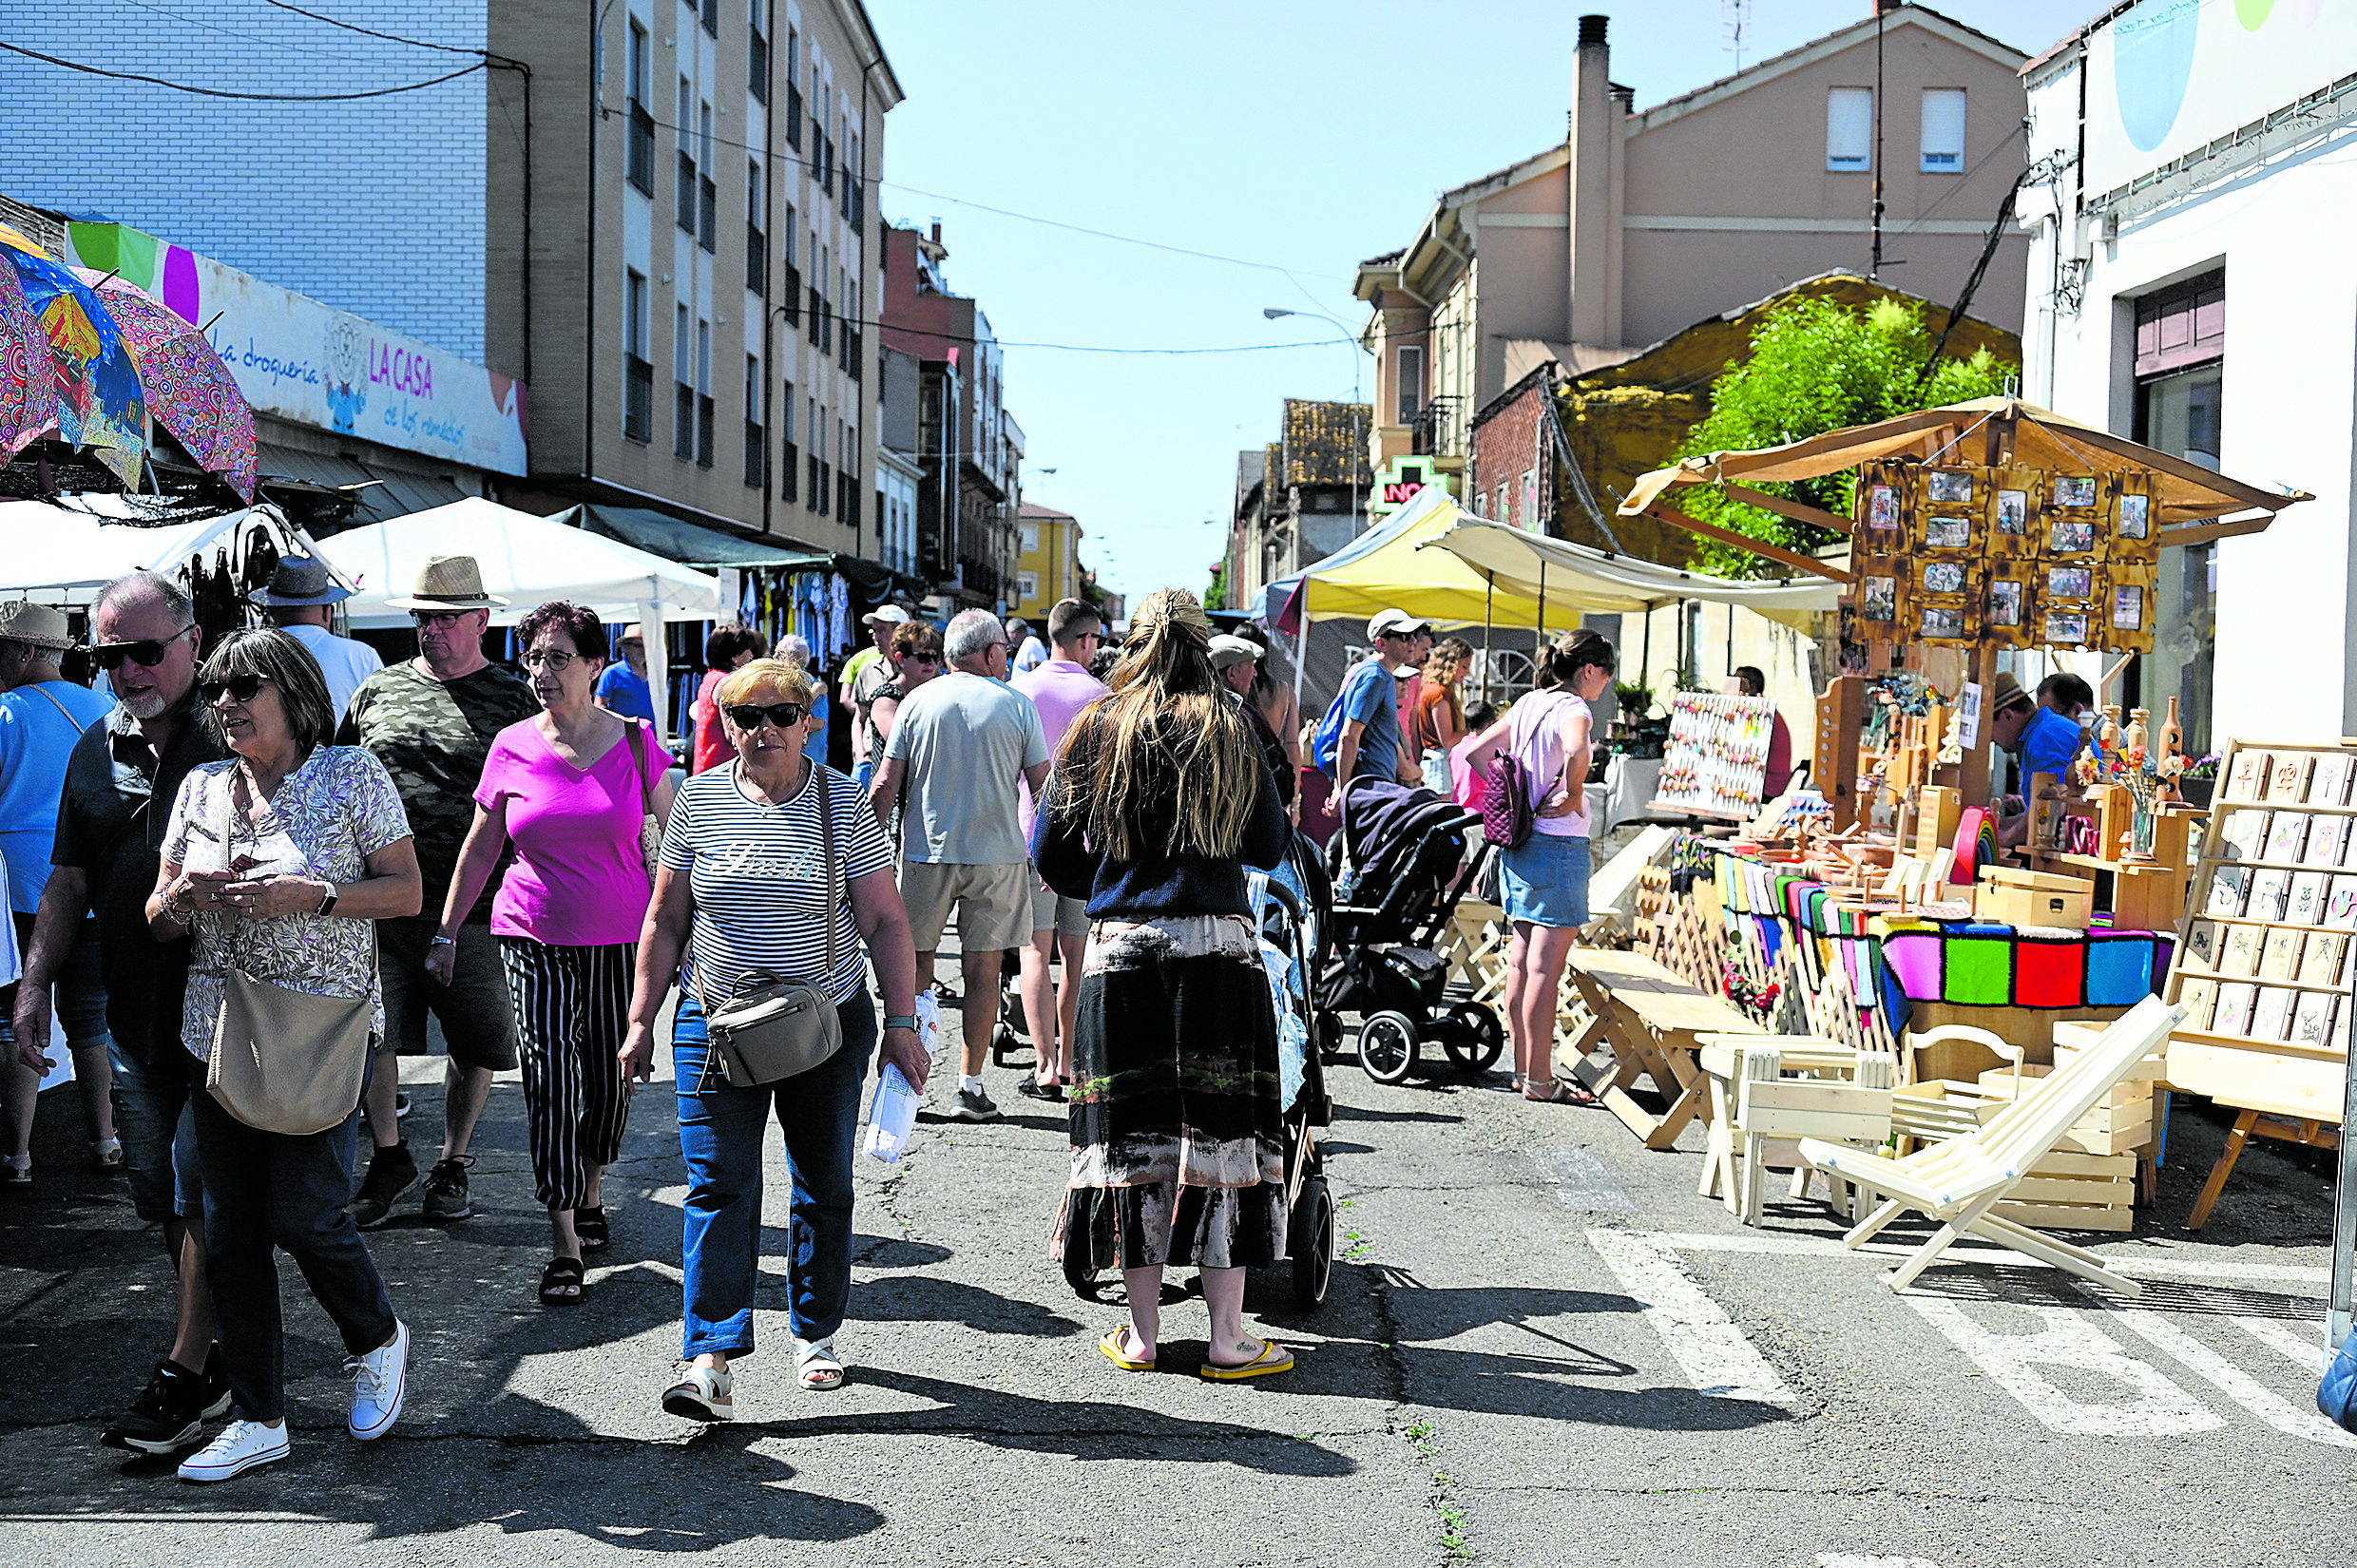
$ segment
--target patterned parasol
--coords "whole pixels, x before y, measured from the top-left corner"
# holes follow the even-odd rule
[[[47,335],[11,266],[0,262],[0,462],[4,462],[56,426],[56,405]],[[12,228],[0,223],[0,245],[43,255],[39,248]]]
[[[115,322],[87,283],[12,230],[0,237],[0,263],[12,271],[14,285],[43,333],[55,396],[54,423],[63,440],[88,448],[131,488],[138,488],[146,457],[146,403],[131,355]]]
[[[82,269],[73,271],[94,289],[121,332],[152,412],[206,471],[221,474],[250,506],[258,486],[257,434],[251,409],[217,352],[197,327],[130,282]]]

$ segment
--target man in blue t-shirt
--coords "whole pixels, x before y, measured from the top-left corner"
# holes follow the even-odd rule
[[[1347,675],[1342,691],[1344,721],[1336,749],[1336,777],[1345,783],[1357,776],[1371,776],[1411,784],[1421,783],[1422,774],[1416,760],[1405,757],[1399,716],[1398,672],[1421,660],[1431,642],[1428,624],[1397,608],[1386,608],[1369,620],[1368,633],[1376,656],[1361,662]]]
[[[2039,706],[2022,731],[2020,755],[2024,788],[2033,774],[2045,772],[2065,778],[2070,765],[2086,743],[2079,716],[2093,705],[2093,691],[2082,678],[2064,671],[2048,676],[2038,689]]]
[[[621,638],[623,659],[609,663],[600,677],[593,696],[596,704],[622,717],[642,718],[661,733],[663,728],[658,721],[653,707],[651,685],[646,674],[646,650],[642,629],[634,627]]]

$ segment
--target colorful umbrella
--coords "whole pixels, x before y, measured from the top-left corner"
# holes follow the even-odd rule
[[[115,322],[87,283],[67,267],[31,247],[12,232],[0,239],[0,261],[10,267],[23,296],[45,335],[56,400],[55,424],[64,440],[88,448],[130,488],[138,488],[146,455],[145,400],[129,352]]]
[[[122,334],[153,415],[170,430],[204,470],[221,474],[250,506],[255,498],[258,481],[258,447],[253,412],[217,352],[197,327],[128,281],[76,268],[77,276],[92,286]]]
[[[56,425],[57,415],[48,339],[11,266],[0,262],[0,462],[5,462]]]

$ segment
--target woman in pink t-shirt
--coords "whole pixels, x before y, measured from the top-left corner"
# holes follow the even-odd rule
[[[491,932],[498,941],[517,1016],[536,1195],[551,1214],[554,1256],[543,1272],[540,1295],[548,1304],[576,1302],[582,1294],[584,1252],[604,1251],[610,1237],[600,1192],[603,1169],[618,1157],[631,1097],[619,1054],[626,1027],[636,947],[651,891],[640,830],[647,811],[668,819],[668,756],[648,726],[594,705],[593,695],[608,643],[597,614],[584,606],[554,601],[531,610],[517,626],[522,660],[545,712],[498,732],[474,794],[476,812],[426,966],[434,979],[449,984],[455,933],[511,843],[515,851],[494,898]]]

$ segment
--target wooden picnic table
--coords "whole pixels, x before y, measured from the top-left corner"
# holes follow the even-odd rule
[[[1649,957],[1633,952],[1576,947],[1569,954],[1568,972],[1585,1005],[1586,1019],[1558,1050],[1573,1061],[1572,1078],[1591,1092],[1652,1149],[1668,1149],[1697,1113],[1709,1118],[1706,1100],[1708,1081],[1696,1060],[1704,1035],[1759,1035],[1767,1032],[1726,1001],[1698,989]],[[1629,1093],[1640,1079],[1649,1079],[1666,1108],[1656,1114]],[[1610,1059],[1592,1062],[1586,1060],[1600,1044],[1609,1047]]]

